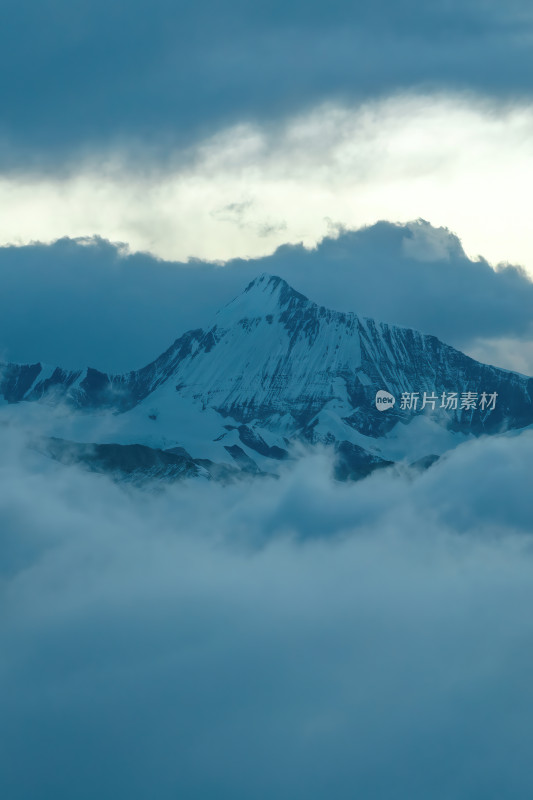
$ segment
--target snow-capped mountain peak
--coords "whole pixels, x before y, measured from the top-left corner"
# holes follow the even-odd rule
[[[277,276],[263,273],[248,284],[244,291],[232,300],[217,313],[215,320],[216,324],[226,326],[243,319],[250,319],[277,315],[285,310],[301,308],[305,306],[312,305],[306,297],[295,290],[284,280]]]
[[[3,365],[0,375],[0,394],[9,403],[46,400],[48,404],[60,403],[92,413],[107,413],[130,420],[127,443],[188,447],[189,419],[195,419],[194,456],[202,451],[202,427],[210,442],[219,442],[234,458],[247,459],[256,450],[266,458],[277,458],[295,440],[344,446],[353,458],[352,447],[364,447],[367,451],[383,437],[395,436],[400,450],[404,437],[394,433],[429,421],[441,431],[468,436],[522,427],[533,423],[533,379],[479,363],[430,335],[326,308],[310,301],[279,277],[264,273],[249,284],[240,295],[219,311],[209,328],[191,330],[175,341],[167,351],[142,369],[121,375],[110,375],[91,369],[69,372],[52,368],[45,370],[39,365]],[[456,404],[447,409],[439,405],[442,395],[490,393],[496,393],[499,402],[494,410]],[[382,391],[397,399],[384,414],[377,406],[377,393]],[[420,405],[408,407],[399,402],[406,393],[418,396]],[[439,400],[425,407],[421,399],[426,395]]]

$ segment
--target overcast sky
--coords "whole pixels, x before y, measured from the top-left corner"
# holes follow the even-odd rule
[[[4,4],[0,40],[2,115],[0,122],[0,243],[48,242],[63,236],[102,236],[172,261],[196,257],[218,260],[268,254],[283,242],[315,244],[337,223],[354,228],[383,219],[406,222],[420,217],[458,233],[469,256],[522,264],[533,273],[533,247],[529,233],[529,193],[533,180],[533,116],[530,79],[533,15],[526,1],[473,0],[348,2],[186,2],[123,0],[113,3],[58,0],[9,0]]]
[[[0,30],[1,117],[0,128],[0,358],[125,370],[150,361],[186,329],[203,325],[260,270],[280,274],[318,302],[431,332],[485,362],[532,373],[531,285],[514,267],[533,275],[533,240],[530,234],[530,188],[533,184],[533,100],[530,76],[533,15],[527,2],[401,0],[370,3],[254,2],[85,2],[8,0]],[[381,224],[372,235],[348,236],[382,220],[403,225],[396,238]],[[488,266],[515,265],[494,275]],[[341,233],[339,248],[331,243]]]

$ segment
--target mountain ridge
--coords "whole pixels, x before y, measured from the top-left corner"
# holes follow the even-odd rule
[[[392,435],[400,423],[408,426],[420,415],[447,430],[467,436],[525,427],[533,422],[533,378],[480,363],[429,334],[357,316],[356,312],[339,312],[314,303],[279,277],[262,273],[216,314],[210,326],[187,331],[156,359],[138,370],[112,375],[90,368],[72,371],[36,365],[2,365],[0,392],[6,403],[35,402],[55,407],[61,404],[90,415],[107,413],[130,420],[131,436],[138,430],[138,444],[147,444],[146,435],[154,438],[156,448],[165,442],[183,446],[183,408],[195,408],[194,414],[209,411],[224,450],[237,462],[237,448],[274,463],[292,440],[343,446],[343,442],[368,448],[368,442]],[[403,408],[400,397],[411,394],[443,396],[452,393],[496,393],[498,401],[493,409],[479,408]],[[377,409],[375,400],[378,389],[389,392],[397,401],[386,412]],[[158,439],[154,432],[165,428],[166,434]],[[146,419],[152,423],[149,434],[145,432]],[[432,452],[417,453],[417,457],[433,456]],[[235,432],[230,442],[227,430]]]

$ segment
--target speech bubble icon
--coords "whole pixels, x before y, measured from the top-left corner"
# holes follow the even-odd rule
[[[396,401],[394,396],[388,392],[384,390],[380,390],[376,393],[375,402],[376,408],[380,411],[386,411],[392,409],[394,406]]]

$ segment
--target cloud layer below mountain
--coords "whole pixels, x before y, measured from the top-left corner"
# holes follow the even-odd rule
[[[533,701],[529,669],[533,653],[532,508],[529,499],[533,433],[466,444],[415,480],[383,474],[351,486],[332,483],[327,459],[321,455],[302,462],[278,481],[223,487],[191,484],[156,494],[122,490],[104,478],[49,464],[22,450],[20,433],[6,428],[0,432],[0,507],[1,577],[0,676],[2,691],[0,786],[10,800],[172,797],[207,798],[358,798],[408,797],[417,800],[528,798],[533,790],[528,743]]]

